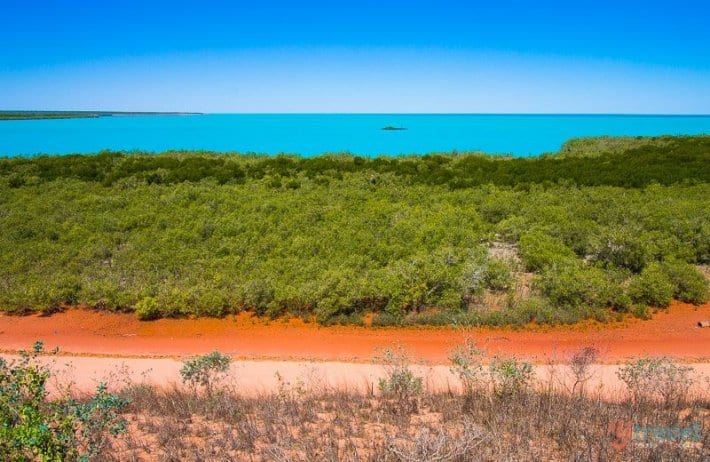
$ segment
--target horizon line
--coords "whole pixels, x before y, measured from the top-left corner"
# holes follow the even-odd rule
[[[376,115],[411,116],[422,115],[485,116],[621,116],[644,117],[710,117],[710,112],[706,113],[644,113],[622,112],[536,112],[367,112],[361,111],[349,112],[309,111],[305,112],[291,111],[280,112],[272,111],[247,111],[243,112],[219,111],[181,111],[173,110],[167,111],[145,110],[67,109],[0,109],[0,113],[9,112],[63,113],[94,113],[113,114],[180,115]]]

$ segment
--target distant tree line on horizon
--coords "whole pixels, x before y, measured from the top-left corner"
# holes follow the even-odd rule
[[[200,153],[103,153],[91,156],[47,156],[0,159],[0,309],[12,312],[56,309],[69,305],[86,305],[100,309],[136,311],[143,320],[164,316],[220,316],[248,309],[265,316],[292,314],[315,318],[322,323],[361,323],[365,313],[375,312],[374,324],[431,324],[484,325],[574,322],[584,318],[611,319],[628,312],[647,317],[650,307],[666,307],[673,299],[702,304],[708,297],[708,283],[701,270],[710,264],[710,136],[572,141],[556,155],[522,159],[466,154],[368,158],[346,155],[330,155],[311,158]]]

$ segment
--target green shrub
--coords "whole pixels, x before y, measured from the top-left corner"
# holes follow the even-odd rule
[[[649,305],[657,307],[665,307],[669,305],[672,300],[675,289],[674,285],[664,270],[663,266],[657,262],[652,262],[638,275],[633,278],[629,286],[629,294],[632,300],[636,303]]]
[[[379,379],[378,384],[379,389],[383,396],[396,411],[403,413],[411,412],[417,408],[416,398],[423,392],[423,379],[415,374],[409,366],[410,358],[402,348],[392,349],[389,348],[384,350],[379,359],[384,363],[385,377]]]
[[[488,259],[485,269],[484,277],[485,285],[488,289],[499,292],[505,291],[511,288],[513,284],[513,277],[510,271],[508,264],[504,261],[496,258]]]
[[[151,297],[145,297],[136,304],[135,308],[135,312],[137,316],[140,320],[154,320],[160,318],[162,315],[158,302],[155,298]]]
[[[502,324],[514,324],[522,325],[526,323],[532,322],[551,325],[559,323],[574,322],[581,318],[579,311],[568,308],[560,310],[554,309],[549,300],[537,297],[531,297],[516,301],[505,313],[508,319],[502,319]]]
[[[194,388],[199,386],[203,388],[208,394],[212,393],[216,382],[225,376],[230,368],[231,360],[230,356],[223,354],[218,351],[193,358],[184,361],[180,372],[183,383],[187,384]]]
[[[546,268],[555,265],[562,265],[574,260],[575,256],[574,252],[558,239],[549,236],[540,232],[534,232],[522,236],[519,242],[519,249],[521,258],[525,266],[528,271],[541,271]]]
[[[643,304],[637,304],[632,307],[631,313],[636,317],[643,320],[650,320],[651,316],[650,310],[648,306]]]
[[[649,248],[639,236],[638,230],[631,229],[628,227],[614,227],[612,228],[606,228],[592,239],[590,251],[591,257],[595,260],[607,265],[630,269],[631,271],[638,272],[645,267],[649,260]]]
[[[275,301],[275,292],[273,286],[267,281],[263,279],[253,279],[246,282],[241,288],[241,292],[240,296],[242,304],[247,308],[252,309],[258,314],[262,315],[265,314],[267,307]]]
[[[674,298],[688,303],[699,304],[705,303],[708,299],[709,286],[708,281],[694,266],[678,260],[672,260],[663,263],[663,269],[667,275],[670,281],[675,287],[673,293]]]
[[[87,400],[77,400],[67,396],[50,400],[46,386],[52,371],[38,360],[39,355],[45,352],[42,342],[37,342],[31,352],[21,351],[19,360],[10,361],[0,358],[0,451],[4,460],[13,461],[41,460],[46,461],[87,461],[97,456],[104,448],[107,436],[116,436],[125,431],[126,422],[118,413],[127,405],[126,401],[108,392],[105,384],[100,384],[95,394]]]
[[[464,392],[467,396],[471,396],[480,389],[484,382],[485,376],[483,365],[483,359],[484,351],[478,348],[474,341],[467,339],[463,344],[450,351],[449,358],[452,364],[451,372],[459,378],[462,384]]]
[[[489,372],[494,392],[499,397],[504,398],[519,394],[527,390],[533,381],[534,368],[532,364],[514,357],[508,358],[494,357],[489,366]]]
[[[634,402],[638,404],[660,398],[666,406],[681,405],[687,394],[689,389],[695,381],[692,368],[676,364],[672,359],[665,357],[641,358],[628,363],[617,371],[617,376],[624,382]]]
[[[601,308],[602,307],[613,307],[625,312],[630,307],[630,301],[619,283],[613,279],[611,274],[595,267],[587,267],[577,264],[562,264],[548,268],[534,281],[534,285],[556,306]]]

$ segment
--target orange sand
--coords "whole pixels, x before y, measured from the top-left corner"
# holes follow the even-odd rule
[[[134,315],[74,309],[44,317],[39,315],[19,316],[0,315],[0,350],[10,352],[28,348],[35,340],[43,340],[47,348],[59,347],[66,354],[76,356],[155,357],[181,357],[208,352],[216,349],[242,359],[256,359],[368,362],[383,347],[402,344],[414,357],[433,363],[446,363],[449,349],[471,337],[490,354],[513,354],[540,362],[555,360],[565,361],[570,351],[587,346],[595,346],[602,352],[602,362],[616,363],[631,357],[646,355],[667,355],[686,362],[710,363],[710,328],[701,329],[696,326],[699,320],[710,320],[710,304],[695,306],[677,303],[647,321],[632,319],[610,324],[586,323],[570,327],[510,329],[394,328],[323,327],[296,319],[266,322],[246,314],[220,319],[165,319],[149,322],[138,321]]]

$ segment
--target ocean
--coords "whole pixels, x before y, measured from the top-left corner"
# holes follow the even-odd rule
[[[159,115],[117,116],[81,119],[0,121],[0,156],[29,156],[42,153],[49,154],[93,153],[103,150],[136,150],[158,152],[169,150],[206,150],[210,151],[271,154],[286,153],[310,156],[332,152],[346,152],[366,156],[391,155],[459,151],[480,151],[518,156],[532,156],[555,151],[569,138],[608,135],[636,136],[710,134],[710,116],[570,115],[402,114],[206,114],[202,115]],[[407,130],[381,130],[387,126],[401,127]]]

